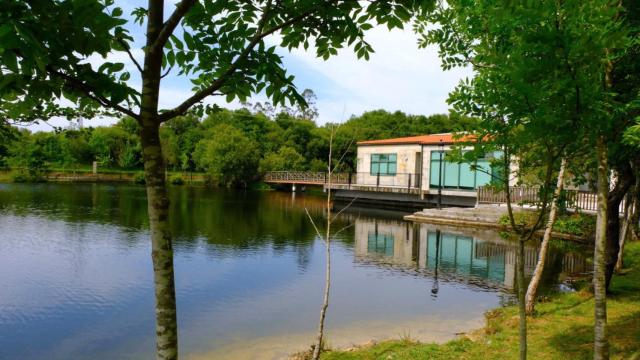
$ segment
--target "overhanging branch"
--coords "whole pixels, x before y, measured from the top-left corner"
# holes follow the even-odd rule
[[[315,7],[285,21],[269,30],[262,31],[268,17],[269,9],[268,5],[259,22],[255,33],[247,45],[236,59],[222,75],[207,87],[197,92],[192,96],[176,107],[172,109],[159,114],[160,121],[165,121],[177,116],[184,114],[189,108],[212,94],[221,88],[229,78],[233,75],[240,65],[248,56],[257,44],[264,38],[274,33],[303,19],[313,13],[317,8]]]
[[[62,79],[65,80],[67,86],[81,92],[89,98],[99,103],[101,106],[113,109],[129,116],[135,119],[139,118],[138,114],[137,114],[131,110],[120,105],[101,95],[97,94],[95,89],[88,84],[70,75],[64,73],[52,68],[47,68],[49,73]]]

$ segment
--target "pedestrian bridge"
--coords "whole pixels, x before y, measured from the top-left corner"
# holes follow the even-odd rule
[[[328,185],[331,179],[331,184],[351,184],[352,175],[348,173],[332,173],[329,180],[328,172],[289,171],[273,171],[265,173],[263,180],[264,182],[274,184],[305,185],[317,185],[319,186]]]
[[[506,204],[506,193],[502,190],[497,190],[490,186],[480,186],[476,189],[463,189],[444,186],[440,189],[434,184],[423,183],[421,174],[403,173],[397,173],[392,176],[382,176],[378,174],[364,173],[332,173],[330,178],[328,172],[292,171],[274,171],[265,173],[263,179],[265,183],[277,185],[290,185],[296,192],[296,186],[320,186],[334,190],[338,198],[357,198],[361,201],[370,201],[383,204],[404,203],[411,203],[417,207],[422,206],[427,207],[431,205],[440,203],[444,206],[474,206],[478,204]],[[567,208],[593,211],[597,210],[597,198],[593,192],[565,189],[565,199]],[[524,206],[539,206],[541,188],[537,187],[519,186],[510,186],[511,200],[514,204]],[[625,207],[621,204],[622,212]]]

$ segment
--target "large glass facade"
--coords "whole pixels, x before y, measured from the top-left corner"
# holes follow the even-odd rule
[[[477,189],[477,187],[487,185],[493,182],[495,178],[500,178],[488,159],[478,159],[475,164],[476,170],[473,170],[471,164],[451,162],[447,161],[445,153],[438,151],[431,151],[430,176],[430,187],[435,188],[442,186],[443,188],[464,189]],[[442,175],[439,173],[442,169]]]
[[[371,154],[371,162],[370,175],[379,175],[383,176],[390,175],[396,175],[397,167],[397,156],[394,152],[394,154]]]

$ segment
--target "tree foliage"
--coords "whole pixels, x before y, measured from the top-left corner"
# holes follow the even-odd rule
[[[192,114],[178,117],[166,122],[160,129],[163,155],[168,169],[176,171],[208,171],[209,167],[195,161],[196,148],[216,137],[216,131],[231,129],[238,132],[255,147],[256,153],[251,155],[259,162],[248,162],[254,168],[249,172],[236,172],[237,168],[227,168],[233,178],[251,182],[259,172],[285,170],[327,171],[330,124],[320,126],[300,113],[297,118],[294,111],[284,111],[272,117],[245,108],[237,110],[220,109],[201,119]],[[33,133],[12,127],[7,127],[7,132],[13,134],[4,145],[12,152],[0,153],[0,162],[15,167],[30,167],[29,163],[23,159],[35,144],[35,138],[45,138],[51,151],[35,153],[40,161],[38,166],[46,168],[88,168],[93,161],[98,161],[100,167],[131,169],[142,169],[142,149],[137,135],[139,126],[133,119],[126,117],[113,126],[78,129],[72,127],[54,132]],[[410,115],[397,111],[392,113],[382,110],[375,110],[351,118],[339,127],[334,142],[347,151],[341,171],[354,171],[353,164],[357,141],[461,130],[470,131],[477,125],[475,119],[441,114],[428,116]],[[245,152],[234,152],[235,156],[246,156]],[[241,181],[230,185],[243,185]],[[243,174],[251,175],[243,179]],[[335,158],[341,157],[341,152]]]

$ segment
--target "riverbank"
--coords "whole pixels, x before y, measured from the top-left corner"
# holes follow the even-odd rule
[[[408,339],[383,342],[346,351],[331,351],[324,354],[322,359],[329,360],[385,359],[518,359],[518,311],[516,306],[509,306],[491,311],[486,314],[486,327],[455,340],[442,344],[419,343]],[[583,289],[576,292],[555,295],[547,301],[537,305],[537,316],[528,318],[528,356],[533,359],[585,359],[592,358],[593,319],[594,305],[592,294],[587,290],[588,284],[583,284]],[[607,303],[611,359],[640,359],[640,241],[627,245],[625,256],[625,268],[622,274],[614,276],[610,293]]]
[[[89,182],[102,182],[111,183],[115,182],[134,183],[144,184],[144,174],[142,169],[101,169],[95,174],[90,168],[80,168],[75,170],[65,169],[46,169],[34,175],[23,169],[0,170],[0,182],[6,183],[54,182],[76,182],[80,183]],[[187,184],[205,184],[207,180],[206,174],[202,173],[171,171],[166,172],[168,182],[176,185]]]

